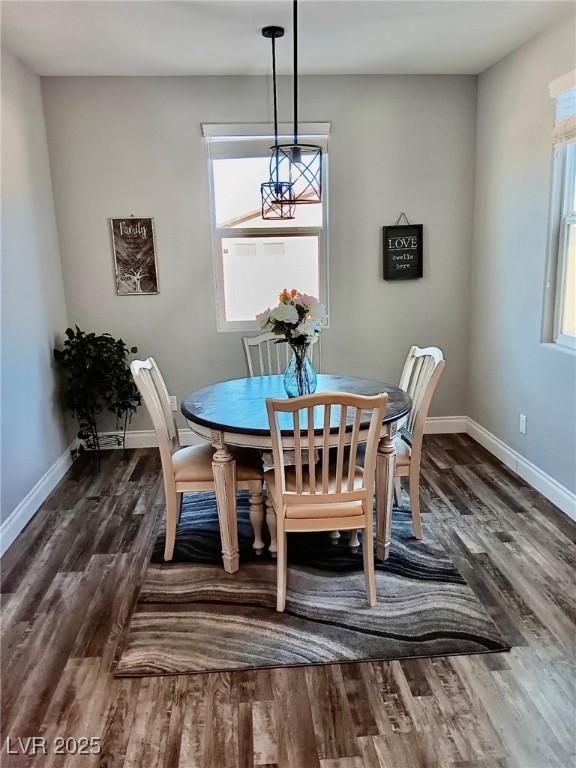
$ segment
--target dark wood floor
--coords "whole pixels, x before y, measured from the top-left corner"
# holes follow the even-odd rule
[[[159,458],[155,449],[107,453],[99,476],[80,459],[2,560],[2,765],[182,766],[186,768],[487,768],[567,768],[575,763],[574,627],[576,619],[574,526],[546,500],[501,465],[467,436],[427,437],[422,498],[429,522],[438,528],[454,560],[514,648],[505,654],[191,676],[115,680],[110,672],[117,644],[148,559],[162,505]],[[54,737],[100,737],[103,753],[92,757],[54,755]],[[7,755],[7,741],[36,735],[47,737],[49,754],[29,758]]]

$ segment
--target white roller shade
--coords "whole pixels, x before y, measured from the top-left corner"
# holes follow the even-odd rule
[[[553,144],[556,145],[576,141],[576,71],[573,71],[552,82],[549,87],[550,94],[555,100],[555,123],[553,131]]]
[[[270,123],[254,123],[250,124],[234,123],[221,124],[207,123],[203,123],[201,127],[203,136],[210,139],[219,139],[237,137],[255,137],[260,136],[269,137],[273,137],[273,125]],[[317,136],[329,137],[331,124],[328,122],[316,122],[314,123],[299,123],[299,135],[308,137]],[[293,127],[293,123],[278,123],[278,135],[292,136]]]
[[[269,156],[271,147],[274,143],[273,126],[267,123],[255,124],[211,124],[203,123],[202,132],[209,144],[210,155],[211,159]],[[299,134],[298,138],[301,143],[309,143],[320,145],[325,153],[327,149],[327,142],[330,132],[330,123],[300,123],[299,128]],[[279,143],[291,143],[293,139],[292,124],[282,123],[278,125],[279,133]]]

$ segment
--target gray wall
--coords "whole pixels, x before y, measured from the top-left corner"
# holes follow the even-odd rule
[[[40,80],[9,52],[2,49],[2,335],[1,355],[2,403],[2,464],[1,520],[5,519],[64,451],[68,443],[61,415],[55,400],[55,386],[52,365],[52,350],[56,336],[66,328],[67,321],[53,202]]]
[[[548,83],[575,67],[574,26],[566,21],[526,44],[479,77],[475,209],[475,243],[472,276],[469,388],[469,416],[571,490],[576,490],[575,424],[576,355],[541,342],[541,333],[552,156],[551,139],[554,106],[548,92]],[[519,413],[528,416],[527,435],[519,434]]]
[[[70,321],[90,330],[112,332],[157,358],[172,392],[178,396],[216,380],[245,375],[239,335],[216,330],[207,170],[207,148],[200,131],[201,122],[260,122],[270,118],[269,80],[264,78],[45,78],[43,87],[58,224]],[[330,328],[324,335],[325,370],[397,380],[409,345],[438,344],[444,349],[449,364],[432,410],[434,414],[457,415],[466,413],[469,266],[471,257],[476,81],[472,76],[304,77],[301,83],[303,120],[332,121],[329,203],[330,225]],[[107,218],[132,215],[155,217],[160,291],[158,296],[116,297]],[[381,280],[381,225],[394,222],[402,210],[425,227],[425,279],[398,284]],[[282,119],[290,118],[288,82],[282,82]],[[149,428],[148,420],[141,412],[132,427]]]

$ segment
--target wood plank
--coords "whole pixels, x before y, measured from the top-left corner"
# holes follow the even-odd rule
[[[344,684],[354,728],[355,735],[360,737],[379,734],[378,727],[370,706],[370,701],[364,677],[361,673],[359,665],[351,664],[346,664],[341,667]]]
[[[274,670],[272,674],[274,691],[275,710],[278,738],[278,764],[280,768],[290,768],[295,765],[301,768],[319,768],[319,757],[317,752],[311,708],[306,681],[305,670],[298,668],[291,669],[283,668]]]
[[[331,665],[310,667],[306,668],[305,673],[311,705],[317,755],[320,759],[337,758],[359,755],[359,749],[356,743],[354,727],[342,674],[339,667]]]
[[[278,729],[276,721],[276,713],[274,703],[269,701],[255,701],[252,706],[253,745],[254,763],[258,766],[276,764],[278,760]]]

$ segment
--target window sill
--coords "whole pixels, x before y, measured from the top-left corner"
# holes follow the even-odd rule
[[[572,356],[576,356],[576,348],[571,347],[561,344],[557,342],[541,342],[541,346],[545,348],[550,350],[554,350]]]
[[[267,332],[270,329],[263,329],[254,321],[219,321],[217,324],[217,332],[220,333],[251,333],[255,335],[261,333]],[[331,327],[329,322],[321,328],[323,332]]]
[[[255,321],[220,321],[217,326],[218,333],[251,333],[255,334],[263,331]]]

